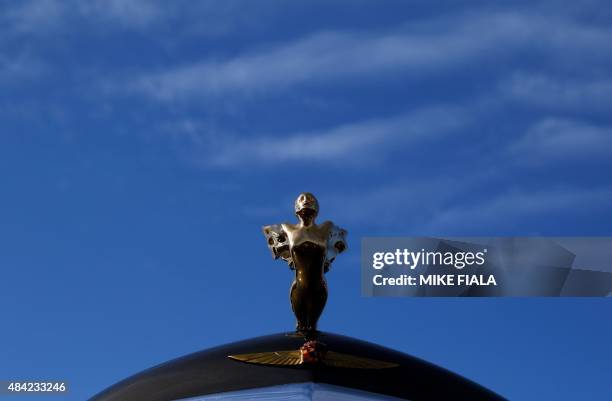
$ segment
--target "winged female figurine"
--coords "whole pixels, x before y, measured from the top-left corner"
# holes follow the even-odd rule
[[[298,219],[298,224],[283,223],[263,227],[263,231],[273,255],[274,259],[280,258],[286,261],[295,273],[295,277],[290,290],[290,297],[292,308],[297,320],[296,330],[305,334],[316,332],[317,322],[326,303],[328,292],[324,275],[329,269],[336,256],[347,249],[346,237],[347,231],[338,227],[330,221],[326,221],[319,225],[314,223],[319,211],[319,203],[313,194],[306,192],[300,194],[295,201],[295,213]]]
[[[397,363],[378,360],[366,357],[329,350],[326,344],[318,340],[321,334],[317,330],[317,323],[327,300],[327,287],[324,275],[328,271],[336,256],[347,249],[346,237],[347,232],[328,221],[318,225],[314,223],[319,211],[319,204],[314,195],[306,192],[299,195],[295,202],[295,213],[298,219],[298,224],[286,223],[264,226],[263,230],[274,259],[282,259],[288,263],[291,269],[295,271],[295,277],[290,290],[290,301],[297,320],[297,331],[306,340],[299,349],[280,350],[229,355],[228,358],[250,364],[287,366],[306,365],[315,368],[322,366],[337,368],[378,369],[397,367]]]

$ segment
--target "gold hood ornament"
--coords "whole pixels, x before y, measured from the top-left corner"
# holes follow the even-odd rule
[[[347,249],[346,237],[347,231],[338,227],[330,221],[326,221],[321,224],[316,224],[315,220],[319,211],[318,201],[312,193],[304,192],[297,197],[294,208],[298,220],[298,224],[283,223],[263,227],[263,231],[274,259],[283,259],[295,273],[295,279],[292,284],[290,292],[290,299],[292,308],[297,320],[296,328],[298,332],[308,335],[316,332],[318,320],[325,306],[328,292],[324,274],[329,271],[330,267],[337,255],[343,252]]]
[[[295,201],[294,209],[298,220],[297,224],[283,223],[263,227],[263,232],[274,259],[281,259],[287,262],[290,268],[295,271],[295,277],[290,290],[290,302],[297,321],[295,335],[304,338],[304,343],[298,350],[285,350],[229,355],[230,359],[253,364],[284,366],[305,365],[322,365],[343,368],[378,369],[394,367],[398,364],[328,350],[325,344],[318,340],[317,322],[325,306],[328,294],[327,286],[324,274],[328,272],[336,256],[347,249],[346,237],[347,231],[327,221],[317,225],[315,221],[319,211],[319,203],[313,194],[306,192],[300,194]]]

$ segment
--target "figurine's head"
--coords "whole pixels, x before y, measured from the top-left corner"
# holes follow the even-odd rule
[[[317,216],[319,211],[319,206],[318,201],[313,194],[308,192],[299,194],[295,202],[295,214],[301,217],[309,217],[313,218]]]

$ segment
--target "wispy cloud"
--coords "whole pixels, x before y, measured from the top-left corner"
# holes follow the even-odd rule
[[[465,233],[470,232],[469,227],[477,228],[479,236],[489,230],[493,233],[518,227],[529,227],[529,220],[538,217],[540,221],[548,216],[556,216],[560,213],[566,213],[578,210],[587,210],[591,213],[607,210],[612,202],[612,188],[553,187],[535,191],[518,190],[508,191],[490,198],[481,198],[479,202],[475,202],[457,207],[449,207],[434,214],[429,221],[422,229],[426,232],[431,233],[453,234],[461,232]],[[526,235],[534,232],[525,232]]]
[[[17,2],[10,6],[6,7],[0,16],[0,20],[4,28],[0,28],[0,32],[4,32],[4,34],[13,33],[47,32],[48,30],[57,26],[64,15],[65,8],[58,0],[29,0],[21,2]]]
[[[385,181],[378,182],[343,190],[341,194],[335,193],[328,196],[328,213],[335,216],[340,220],[353,224],[362,224],[371,228],[384,227],[389,230],[400,229],[406,234],[413,232],[422,233],[423,227],[438,213],[444,210],[456,200],[469,198],[470,193],[490,181],[495,174],[492,170],[482,170],[461,174],[461,180],[453,175],[441,175],[433,171],[421,170],[416,170],[411,174],[404,175],[401,180]]]
[[[197,62],[150,73],[135,78],[130,85],[131,89],[160,100],[171,100],[236,92],[269,92],[281,90],[309,82],[333,81],[338,82],[352,78],[375,74],[383,80],[388,74],[418,72],[421,77],[436,71],[447,70],[479,59],[504,58],[526,49],[545,54],[556,60],[567,60],[577,56],[610,58],[605,50],[612,39],[612,29],[584,26],[567,20],[508,13],[491,13],[478,15],[458,16],[416,25],[407,25],[385,32],[321,32],[289,42],[266,45],[251,49],[235,56],[218,59],[209,57]]]
[[[5,56],[0,53],[0,85],[20,85],[26,80],[37,78],[44,74],[46,69],[44,63],[37,59],[35,59],[24,53],[21,53],[15,56]]]
[[[382,228],[386,231],[379,235],[393,234],[396,230],[404,235],[489,235],[493,233],[514,232],[522,226],[523,235],[537,234],[538,228],[529,225],[533,221],[543,221],[563,215],[579,216],[581,210],[590,213],[606,212],[612,202],[612,187],[588,187],[555,185],[545,186],[537,190],[522,188],[494,188],[499,185],[500,172],[491,170],[461,175],[461,181],[454,177],[417,174],[413,179],[358,190],[351,194],[343,193],[337,196],[328,196],[328,213],[347,223],[363,225],[373,233]]]
[[[454,53],[461,52],[468,43],[448,43],[444,38],[437,38],[438,43],[432,43],[432,39],[421,41],[408,36],[391,34],[373,37],[368,34],[327,32],[317,34],[289,43],[249,52],[223,61],[207,60],[157,73],[147,74],[139,78],[133,83],[132,88],[161,100],[171,100],[176,98],[196,96],[209,96],[238,91],[275,91],[310,81],[318,81],[330,79],[344,79],[369,73],[391,71],[409,67],[416,69],[434,64],[440,65],[446,60],[452,59]],[[453,42],[462,40],[454,38]]]
[[[531,225],[533,221],[541,222],[570,215],[581,216],[581,211],[587,214],[607,212],[612,201],[612,186],[587,186],[554,184],[542,185],[536,189],[524,187],[509,187],[505,183],[500,187],[500,179],[505,171],[476,169],[472,173],[464,169],[456,175],[442,175],[425,171],[416,172],[413,177],[405,176],[399,181],[355,188],[354,192],[327,194],[327,213],[336,216],[338,220],[365,227],[374,235],[390,235],[398,231],[405,235],[490,235],[494,233],[511,232],[522,229],[522,235],[537,234],[538,227]],[[386,230],[379,233],[378,229]]]
[[[78,7],[80,13],[92,19],[96,18],[100,18],[104,20],[114,21],[125,26],[131,26],[144,27],[156,21],[164,16],[164,12],[162,3],[150,0],[96,0],[88,2],[79,2]]]
[[[274,134],[260,134],[247,137],[243,136],[222,135],[212,132],[189,121],[165,130],[175,135],[184,133],[195,148],[202,152],[197,158],[208,166],[229,167],[255,165],[274,165],[279,162],[308,160],[313,161],[340,162],[344,164],[358,164],[365,160],[373,161],[384,157],[386,152],[413,142],[434,138],[448,134],[464,126],[470,118],[462,109],[441,106],[422,109],[399,115],[353,122],[319,130],[303,132],[285,132]]]
[[[510,146],[510,151],[518,161],[533,162],[555,160],[562,160],[566,161],[580,159],[594,160],[604,158],[608,159],[612,153],[612,126],[600,126],[581,121],[562,118],[545,118],[528,129],[526,133]]]
[[[173,44],[185,38],[218,36],[238,32],[244,28],[250,29],[260,26],[266,18],[277,15],[284,9],[291,6],[279,0],[272,0],[261,2],[234,0],[215,1],[207,0],[200,1],[178,0],[171,1],[157,0],[23,0],[4,3],[0,9],[0,34],[29,34],[39,36],[51,33],[63,33],[77,29],[81,32],[100,31],[111,32],[119,27],[121,31],[130,30],[147,31],[151,37]]]
[[[519,73],[502,82],[500,87],[503,95],[508,98],[530,106],[534,106],[552,110],[597,111],[607,110],[612,102],[612,79],[606,78],[593,78],[555,77],[542,74],[533,74]]]
[[[4,34],[46,34],[53,31],[59,31],[70,28],[76,22],[85,20],[91,23],[97,21],[104,23],[115,23],[126,27],[139,28],[146,27],[164,16],[163,3],[156,0],[97,0],[89,1],[67,0],[63,1],[57,0],[25,0],[6,7],[0,16],[3,25],[0,29]]]

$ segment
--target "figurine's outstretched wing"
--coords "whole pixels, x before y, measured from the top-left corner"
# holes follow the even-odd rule
[[[294,351],[282,351],[266,352],[234,355],[230,355],[229,358],[243,362],[267,365],[298,365],[302,363],[299,349]]]
[[[295,269],[292,261],[288,237],[281,224],[263,226],[263,232],[266,238],[267,244],[273,255],[274,259],[280,258],[286,261],[289,265],[291,269]]]
[[[327,351],[323,359],[323,363],[329,366],[335,367],[365,369],[378,369],[391,368],[399,365],[395,363],[382,361],[363,357],[359,357],[347,354],[331,351]]]
[[[327,244],[327,248],[325,268],[325,272],[329,271],[331,265],[335,259],[336,256],[346,250],[348,246],[346,239],[347,231],[329,222],[331,226],[329,233],[329,238]]]

